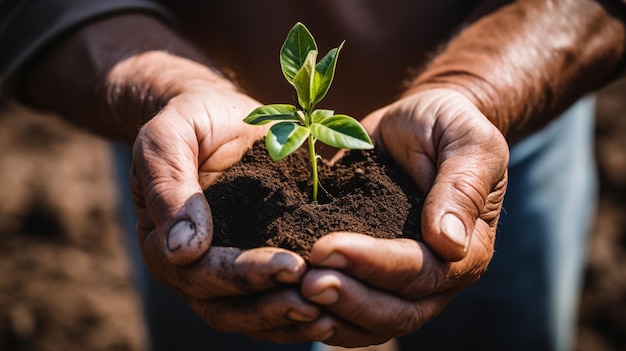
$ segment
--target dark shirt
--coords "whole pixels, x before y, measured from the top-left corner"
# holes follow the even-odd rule
[[[143,11],[153,13],[158,16],[167,17],[167,11],[153,1],[145,0],[0,0],[0,73],[2,88],[7,95],[13,95],[17,78],[22,70],[34,57],[64,34],[82,24],[100,16],[105,16],[120,11]]]

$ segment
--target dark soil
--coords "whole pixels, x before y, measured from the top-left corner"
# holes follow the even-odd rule
[[[351,231],[370,235],[380,238],[404,238],[421,239],[420,218],[423,195],[412,180],[386,155],[377,149],[367,151],[355,150],[349,152],[332,166],[320,161],[320,189],[317,202],[312,201],[310,161],[306,150],[302,149],[278,162],[273,162],[268,155],[263,142],[257,142],[241,161],[223,174],[218,181],[204,193],[212,207],[215,229],[214,245],[242,247],[246,249],[263,246],[272,246],[284,248],[297,252],[306,258],[313,243],[327,233],[339,231]]]

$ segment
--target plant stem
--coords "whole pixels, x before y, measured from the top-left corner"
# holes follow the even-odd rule
[[[315,138],[312,136],[308,136],[308,144],[310,156],[312,171],[312,198],[313,202],[317,202],[318,184],[318,174],[317,159],[315,149]]]

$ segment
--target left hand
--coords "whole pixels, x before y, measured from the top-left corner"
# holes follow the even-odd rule
[[[422,214],[422,233],[425,243],[404,239],[377,239],[357,233],[334,233],[321,238],[312,249],[310,259],[312,269],[305,275],[301,289],[304,297],[322,306],[327,313],[314,323],[317,334],[326,329],[325,343],[351,347],[382,343],[394,337],[411,333],[438,314],[459,291],[472,285],[485,271],[493,253],[496,229],[507,182],[508,146],[500,131],[462,94],[447,88],[418,92],[375,112],[364,120],[364,124],[378,143],[408,172],[427,195]]]
[[[243,250],[233,247],[221,247],[213,245],[213,221],[208,203],[203,192],[225,170],[240,160],[242,156],[265,132],[264,128],[248,125],[242,122],[244,115],[260,104],[211,72],[205,67],[188,60],[161,52],[140,54],[120,64],[120,71],[130,73],[122,76],[137,79],[139,70],[149,68],[150,73],[147,77],[148,91],[166,91],[174,94],[157,114],[141,127],[133,147],[133,161],[130,182],[137,213],[137,228],[139,244],[146,265],[158,282],[179,294],[208,326],[219,331],[240,332],[256,339],[283,343],[309,341],[316,331],[304,334],[298,331],[320,315],[320,308],[311,302],[304,300],[299,292],[299,283],[306,269],[304,258],[291,251],[268,247]],[[128,98],[120,101],[140,104],[144,101]]]

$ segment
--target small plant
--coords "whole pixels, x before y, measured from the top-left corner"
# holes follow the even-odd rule
[[[317,154],[314,146],[318,140],[333,147],[347,149],[372,149],[373,145],[366,131],[357,120],[349,116],[335,113],[331,110],[314,108],[324,98],[333,80],[338,56],[343,44],[329,51],[327,55],[317,62],[318,49],[313,36],[303,24],[298,22],[290,31],[280,51],[280,65],[286,80],[296,88],[298,106],[287,104],[272,104],[259,107],[252,111],[243,121],[249,124],[260,125],[277,121],[269,130],[265,139],[267,149],[270,156],[274,161],[279,161],[294,152],[307,140],[312,170],[312,200],[317,202],[318,182]]]

